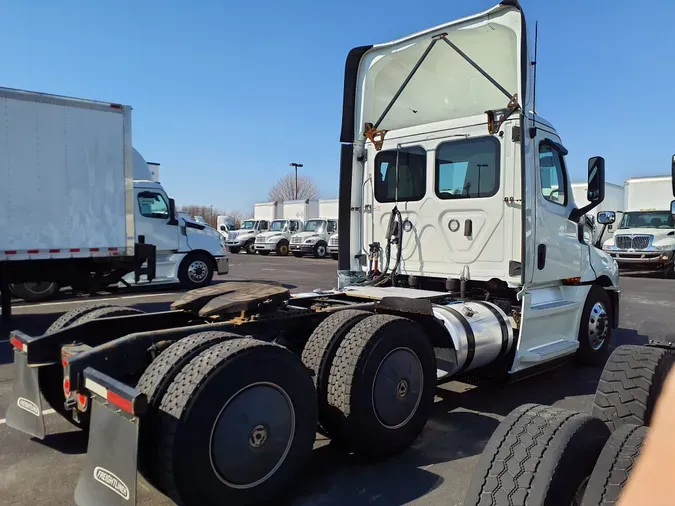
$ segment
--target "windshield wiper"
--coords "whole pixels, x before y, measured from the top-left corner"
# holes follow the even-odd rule
[[[501,92],[510,100],[507,105],[508,113],[499,122],[495,127],[494,118],[494,111],[486,111],[488,116],[488,127],[489,133],[493,134],[497,132],[502,123],[514,112],[520,108],[517,92],[512,94],[453,43],[447,39],[447,33],[442,33],[432,37],[432,40],[399,88],[374,124],[370,123],[365,123],[365,135],[373,144],[377,151],[381,150],[387,130],[377,130],[380,125],[409,83],[419,68],[438,41],[442,40],[466,61]]]

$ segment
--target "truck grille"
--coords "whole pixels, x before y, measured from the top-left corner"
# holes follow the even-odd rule
[[[292,243],[296,244],[301,243],[302,239],[301,237],[295,236],[291,238],[291,243]]]
[[[238,234],[235,232],[231,232],[229,233],[228,234],[228,240],[234,240],[236,239]]]
[[[330,239],[329,244],[331,246],[338,246],[338,237],[334,237]]]
[[[615,237],[615,243],[617,248],[622,249],[646,249],[649,245],[651,237],[650,235],[638,235],[634,236],[624,235],[620,235]]]
[[[263,237],[259,235],[259,236],[256,237],[255,242],[258,243],[264,243],[265,241],[265,237]]]

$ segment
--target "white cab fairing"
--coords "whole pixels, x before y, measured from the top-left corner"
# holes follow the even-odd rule
[[[374,242],[386,243],[386,231],[392,209],[396,206],[413,227],[404,234],[400,273],[441,278],[458,277],[467,265],[470,277],[477,280],[503,279],[513,286],[521,284],[521,273],[512,266],[521,262],[520,145],[512,140],[521,121],[517,111],[502,125],[497,134],[488,133],[487,109],[504,113],[509,103],[522,97],[522,14],[517,7],[501,5],[480,14],[441,25],[390,43],[375,46],[363,55],[358,68],[354,117],[355,146],[352,173],[350,238],[351,270],[358,271],[364,267],[354,256],[368,253],[368,245]],[[366,122],[386,132],[381,150],[364,138]],[[397,99],[391,104],[396,93],[434,40],[435,44]],[[494,84],[447,43],[446,38],[499,84]]]

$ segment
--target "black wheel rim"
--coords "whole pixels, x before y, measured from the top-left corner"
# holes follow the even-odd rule
[[[389,429],[395,429],[403,426],[409,422],[416,412],[421,400],[424,381],[424,375],[421,363],[418,356],[410,348],[398,348],[388,353],[379,365],[373,385],[372,396],[372,401],[375,413],[381,425]]]
[[[232,488],[245,489],[256,487],[271,477],[284,462],[292,445],[295,429],[295,413],[292,401],[286,392],[279,386],[271,383],[257,383],[245,387],[228,400],[218,416],[211,432],[210,451],[211,464],[215,473],[221,481]]]
[[[318,246],[317,248],[317,252],[318,256],[322,257],[325,256],[326,252],[326,250],[324,246]]]

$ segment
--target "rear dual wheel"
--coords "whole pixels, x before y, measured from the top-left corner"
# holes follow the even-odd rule
[[[406,450],[421,432],[430,414],[436,386],[436,370],[433,349],[421,326],[410,319],[389,315],[367,315],[360,311],[346,310],[329,317],[312,335],[303,353],[303,361],[314,374],[317,390],[321,426],[338,445],[347,451],[355,452],[366,458],[385,458]]]
[[[208,337],[197,337],[187,346],[180,341],[165,350],[157,360],[174,347],[164,364],[153,367],[157,371],[173,371],[162,381],[158,382],[151,405],[153,424],[149,431],[152,438],[141,445],[146,463],[154,462],[156,471],[150,478],[175,501],[186,506],[216,504],[250,505],[279,501],[279,497],[297,480],[313,446],[317,420],[317,410],[311,377],[296,356],[282,347],[253,339],[220,335]]]

